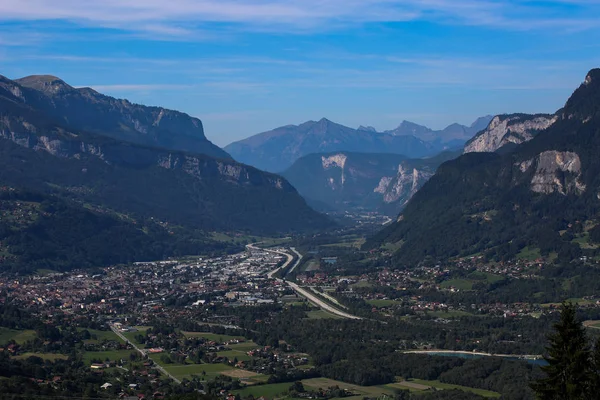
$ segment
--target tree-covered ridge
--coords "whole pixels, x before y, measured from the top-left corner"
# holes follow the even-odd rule
[[[227,159],[219,159],[202,154],[177,151],[126,142],[96,131],[90,132],[77,129],[78,125],[60,115],[59,109],[46,110],[47,94],[3,78],[0,83],[0,184],[66,197],[95,208],[108,209],[131,216],[138,220],[154,219],[167,223],[204,231],[239,231],[266,234],[323,229],[330,223],[325,217],[312,210],[285,179]],[[100,102],[97,118],[102,116],[104,103]],[[67,87],[66,92],[71,93],[75,89]],[[162,118],[172,114],[165,113]]]
[[[9,270],[13,272],[32,272],[38,269],[65,270],[76,268],[87,268],[139,261],[147,261],[198,253],[200,248],[205,255],[235,249],[231,244],[216,242],[199,232],[184,228],[163,226],[152,220],[135,220],[107,210],[93,210],[53,196],[13,189],[5,187],[0,190],[0,270]]]
[[[600,79],[596,78],[600,70],[592,70],[588,76],[592,77],[576,90],[559,114],[563,116],[548,129],[538,134],[534,139],[517,147],[514,152],[506,154],[466,154],[441,166],[436,174],[412,199],[397,222],[376,235],[367,246],[372,248],[382,243],[403,243],[395,259],[406,266],[429,258],[433,260],[481,253],[489,257],[499,259],[513,258],[526,247],[537,248],[546,256],[553,254],[566,260],[587,253],[594,255],[596,246],[589,245],[590,229],[597,225],[599,207],[600,169],[597,154],[600,149],[600,126],[599,107]]]

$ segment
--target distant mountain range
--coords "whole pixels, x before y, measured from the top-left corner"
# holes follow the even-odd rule
[[[213,231],[231,231],[266,234],[323,229],[331,224],[327,218],[311,209],[292,186],[283,178],[234,161],[228,155],[205,138],[200,121],[185,114],[156,107],[146,107],[102,95],[90,89],[75,89],[55,77],[33,76],[13,81],[0,75],[0,187],[16,193],[32,192],[47,203],[59,203],[83,214],[92,227],[101,216],[104,226],[149,233],[136,236],[137,247],[146,251],[131,252],[141,259],[172,255],[179,249],[193,249],[196,254],[220,247],[207,233]],[[18,265],[39,263],[63,268],[94,263],[91,250],[78,241],[71,243],[79,257],[66,263],[64,252],[47,252],[48,260],[25,260],[26,253],[17,251],[24,246],[49,248],[50,236],[39,236],[48,225],[47,218],[54,220],[52,225],[66,228],[67,224],[60,222],[68,213],[53,217],[53,212],[43,212],[39,220],[29,225],[7,224],[8,220],[0,218],[0,247],[12,242],[8,248],[0,248],[0,263]],[[195,242],[195,246],[165,246],[158,252],[152,243],[163,243],[160,232],[170,235],[172,241],[182,244]],[[114,250],[95,240],[95,254]],[[52,235],[70,237],[68,232],[54,229]]]
[[[455,147],[461,146],[479,132],[485,129],[491,121],[493,117],[489,115],[479,118],[468,127],[457,123],[452,124],[442,130],[433,130],[425,126],[419,125],[405,120],[394,130],[383,132],[397,136],[404,136],[411,135],[427,142],[440,143],[448,146]]]
[[[300,125],[290,125],[278,128],[271,131],[258,134],[226,146],[225,150],[237,161],[271,172],[280,172],[285,170],[301,157],[315,153],[329,153],[342,151],[358,153],[377,153],[400,154],[410,158],[420,158],[436,155],[442,151],[462,148],[465,142],[487,126],[492,117],[487,116],[478,119],[470,127],[454,124],[441,131],[434,131],[426,127],[405,121],[395,130],[380,133],[371,127],[350,128],[324,119],[306,122]]]
[[[395,254],[395,262],[401,265],[410,266],[423,262],[433,263],[453,257],[476,255],[498,260],[513,259],[522,252],[567,261],[584,255],[592,258],[600,256],[600,165],[598,157],[600,150],[600,69],[593,69],[586,77],[584,82],[567,101],[564,107],[552,115],[532,115],[516,114],[495,117],[487,128],[467,144],[465,154],[440,166],[437,172],[414,196],[395,222],[365,244],[367,248],[374,248],[386,243],[391,243],[400,248]]]
[[[310,154],[299,159],[282,174],[310,204],[317,208],[325,206],[327,210],[343,211],[356,210],[378,211],[390,215],[396,215],[408,201],[434,173],[441,163],[459,156],[461,152],[445,152],[435,157],[424,159],[408,159],[403,155],[389,154],[341,152]]]

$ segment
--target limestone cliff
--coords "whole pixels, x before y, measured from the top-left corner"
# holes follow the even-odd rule
[[[535,167],[535,172],[531,181],[531,190],[537,193],[549,194],[553,193],[568,194],[575,194],[579,195],[586,191],[586,185],[581,182],[582,169],[581,160],[577,153],[562,151],[544,151],[535,158],[520,163],[519,165],[521,172],[527,172],[530,168]]]
[[[479,152],[493,152],[508,144],[520,144],[530,140],[539,132],[547,128],[556,122],[557,116],[542,114],[534,115],[518,114],[495,116],[489,124],[487,128],[478,134],[465,145],[464,153]]]

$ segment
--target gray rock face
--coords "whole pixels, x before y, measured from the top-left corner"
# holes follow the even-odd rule
[[[206,139],[201,121],[183,113],[158,107],[150,107],[134,104],[126,100],[118,99],[103,95],[89,88],[75,88],[56,77],[45,75],[41,76],[31,76],[12,81],[0,75],[0,98],[24,106],[32,107],[44,113],[48,119],[59,125],[65,125],[74,130],[98,134],[134,143],[174,150],[205,154],[220,158],[230,158],[228,154]]]
[[[408,202],[421,187],[433,176],[434,172],[432,169],[426,168],[420,170],[416,168],[411,168],[402,164],[398,165],[398,174],[394,177],[384,177],[374,191],[383,194],[383,201],[387,204],[399,202],[401,207],[407,204]]]
[[[464,153],[477,152],[494,152],[500,148],[510,143],[519,144],[530,140],[539,132],[549,127],[557,121],[558,117],[550,115],[534,115],[516,114],[514,115],[502,115],[494,117],[486,129],[482,131],[465,145]]]
[[[581,182],[581,160],[577,153],[571,152],[545,151],[533,159],[525,161],[519,164],[520,169],[523,173],[527,171],[533,166],[535,166],[535,172],[531,182],[531,190],[537,193],[549,194],[554,193],[558,193],[563,195],[572,194],[581,195],[586,189],[586,185]]]
[[[431,159],[407,159],[402,155],[341,152],[322,154],[311,154],[300,159],[282,175],[306,198],[327,205],[332,209],[340,211],[357,210],[379,211],[391,215],[396,215],[410,199],[434,173],[437,167],[443,162],[453,158],[453,153],[447,153]]]
[[[9,123],[9,119],[5,117],[0,120],[0,139],[7,139],[21,146],[38,151],[43,151],[57,157],[81,159],[85,157],[95,157],[111,165],[122,165],[130,167],[142,168],[156,166],[167,169],[179,169],[199,179],[220,179],[238,185],[246,185],[269,186],[279,190],[291,192],[295,190],[288,182],[276,175],[265,173],[254,168],[237,163],[232,160],[217,159],[200,155],[187,154],[152,148],[130,145],[124,145],[119,142],[109,140],[104,143],[95,143],[78,139],[77,135],[66,131],[52,133],[36,134],[36,128],[29,124],[15,122]]]

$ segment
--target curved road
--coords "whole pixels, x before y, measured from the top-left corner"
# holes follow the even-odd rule
[[[295,283],[288,281],[287,280],[287,284],[295,291],[299,294],[306,298],[312,303],[316,305],[322,309],[331,313],[345,318],[359,320],[363,318],[348,313],[338,309],[320,299],[314,294],[302,288]]]
[[[268,278],[272,279],[274,274],[278,272],[279,270],[284,269],[293,261],[293,256],[287,253],[275,250],[265,249],[257,247],[252,244],[248,244],[245,248],[252,250],[262,251],[279,254],[280,255],[286,256],[287,258],[286,262],[280,267],[275,269],[276,270],[271,271],[267,274]],[[295,268],[298,263],[298,262],[291,268]],[[255,243],[258,244],[260,243]]]
[[[294,291],[304,297],[318,307],[335,315],[350,319],[360,320],[362,318],[348,313],[335,307],[319,298],[314,294],[296,284],[296,283],[285,280],[283,282],[287,283]],[[273,275],[282,269],[285,269],[292,261],[294,257],[290,254],[285,252],[260,248],[250,244],[246,246],[246,247],[252,250],[257,250],[280,254],[286,256],[287,258],[286,262],[280,267],[266,274],[269,278],[273,278]],[[294,248],[289,249],[299,257],[291,268],[290,271],[291,273],[299,264],[302,259],[302,255]]]

